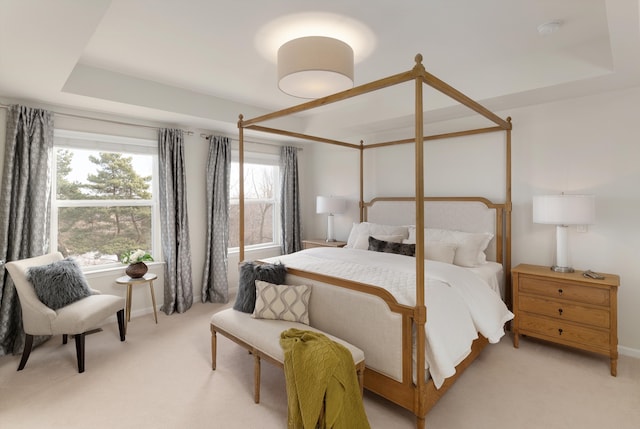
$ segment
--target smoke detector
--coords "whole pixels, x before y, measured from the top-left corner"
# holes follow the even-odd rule
[[[554,20],[541,24],[537,27],[537,30],[540,35],[545,36],[554,33],[559,30],[560,27],[562,26],[563,22],[562,20]]]

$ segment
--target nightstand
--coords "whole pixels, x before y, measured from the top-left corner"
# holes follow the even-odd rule
[[[519,347],[519,335],[525,335],[609,356],[611,375],[616,377],[618,356],[617,345],[617,291],[620,280],[618,275],[601,273],[605,278],[600,280],[583,277],[583,270],[572,273],[553,272],[549,267],[523,264],[512,269],[513,305],[514,319],[512,325],[514,347]]]
[[[347,243],[343,241],[338,241],[328,242],[323,239],[309,239],[307,240],[302,240],[303,249],[307,249],[315,247],[344,247]]]

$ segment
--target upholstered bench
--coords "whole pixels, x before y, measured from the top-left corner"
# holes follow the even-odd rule
[[[229,308],[215,313],[211,318],[211,335],[212,369],[216,370],[217,339],[216,334],[221,334],[248,350],[254,357],[254,403],[260,403],[260,371],[261,359],[264,359],[284,369],[284,354],[280,344],[280,332],[293,328],[318,332],[322,333],[332,340],[346,347],[351,352],[354,362],[360,388],[362,394],[365,363],[364,351],[338,338],[302,323],[278,320],[256,319],[249,314]]]

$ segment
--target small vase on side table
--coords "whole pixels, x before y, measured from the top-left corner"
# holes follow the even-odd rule
[[[143,262],[139,262],[128,265],[124,272],[131,278],[136,279],[141,278],[147,273],[148,269],[147,265]]]

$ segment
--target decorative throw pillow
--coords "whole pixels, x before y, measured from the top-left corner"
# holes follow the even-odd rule
[[[415,256],[415,244],[405,244],[401,242],[392,242],[381,240],[379,240],[372,236],[369,236],[369,245],[368,250],[377,251],[377,252],[394,253],[409,256]]]
[[[282,320],[309,324],[309,314],[308,309],[311,292],[311,287],[306,285],[280,285],[272,284],[264,281],[256,280],[256,302],[254,311],[252,317],[260,319]]]
[[[378,240],[387,242],[402,243],[404,236],[400,235],[368,234],[362,234],[358,236],[355,242],[354,249],[365,249],[369,250],[369,238],[372,237]]]
[[[425,242],[446,242],[457,246],[454,259],[454,264],[465,267],[473,267],[478,265],[480,254],[484,252],[493,236],[491,233],[473,233],[461,231],[432,228],[425,228]]]
[[[445,243],[456,247],[453,264],[466,267],[472,267],[480,265],[486,262],[486,255],[484,252],[493,237],[492,233],[486,232],[476,233],[454,230],[434,228],[424,228],[425,249],[428,253],[426,246],[435,243]],[[403,242],[415,243],[416,238],[415,226],[409,227],[409,238]]]
[[[442,243],[434,242],[432,243],[425,243],[425,258],[430,260],[453,264],[457,247],[456,245],[448,243]]]
[[[457,247],[457,245],[451,243],[441,242],[425,242],[425,247],[424,258],[430,260],[453,264]],[[402,241],[405,244],[416,244],[406,239]]]
[[[381,236],[401,236],[398,241],[408,237],[408,227],[404,226],[386,225],[367,222],[363,222],[358,224],[354,224],[351,231],[345,248],[351,248],[367,250],[368,246],[368,237],[372,236],[376,237]]]
[[[26,276],[33,286],[40,301],[48,307],[54,310],[59,309],[88,296],[93,294],[79,265],[72,258],[67,258],[46,265],[30,267],[27,271]]]
[[[247,313],[253,313],[255,307],[256,297],[256,288],[255,284],[256,280],[260,280],[276,284],[281,284],[285,282],[286,269],[283,264],[260,264],[249,261],[244,263],[240,266],[239,281],[237,296],[233,308],[236,310]]]

